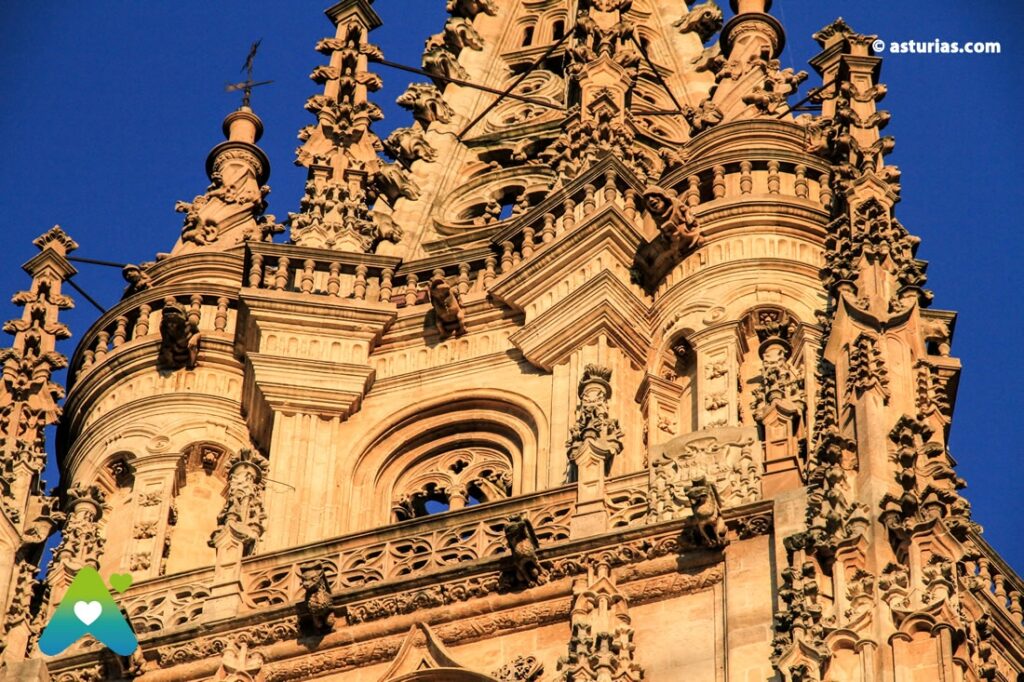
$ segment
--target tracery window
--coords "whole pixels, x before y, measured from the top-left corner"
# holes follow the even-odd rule
[[[495,449],[487,447],[462,447],[454,450],[428,456],[402,474],[395,483],[392,509],[395,520],[402,521],[510,497],[512,490],[512,465],[507,455]]]

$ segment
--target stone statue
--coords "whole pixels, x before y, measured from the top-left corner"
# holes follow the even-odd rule
[[[693,529],[694,539],[698,544],[712,548],[722,547],[726,542],[726,526],[721,514],[721,501],[716,486],[703,475],[693,479],[685,494],[689,499],[693,516],[694,524]]]
[[[698,221],[694,215],[692,209],[677,194],[674,190],[668,190],[652,185],[644,193],[644,201],[661,234],[670,242],[678,242],[680,250],[687,250],[700,246],[703,242]]]
[[[431,280],[429,292],[429,297],[434,309],[435,325],[441,339],[446,339],[453,335],[460,336],[466,333],[465,320],[465,311],[463,307],[457,290],[453,289],[444,277],[438,276]]]
[[[511,554],[516,573],[517,580],[528,587],[532,587],[545,582],[545,572],[535,551],[539,548],[539,542],[531,522],[522,515],[516,515],[509,518],[504,529],[507,544]]]
[[[165,302],[160,325],[161,341],[158,358],[158,366],[162,369],[176,370],[184,367],[190,370],[196,366],[199,348],[200,333],[196,324],[189,320],[184,306],[172,299]]]
[[[331,595],[325,567],[323,562],[317,562],[310,565],[300,567],[300,578],[304,594],[303,605],[316,629],[320,631],[327,631],[333,628],[335,617],[333,613]]]

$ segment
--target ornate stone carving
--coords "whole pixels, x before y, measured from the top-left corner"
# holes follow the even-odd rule
[[[533,656],[524,656],[520,655],[493,672],[491,676],[500,682],[535,682],[540,679],[544,671],[544,665]]]
[[[691,7],[684,16],[672,24],[681,34],[696,33],[702,43],[706,43],[722,28],[724,17],[722,10],[713,0],[709,0],[705,2]]]
[[[587,444],[592,444],[595,451],[602,454],[605,469],[610,468],[611,461],[623,448],[623,433],[617,419],[611,417],[608,402],[612,393],[610,384],[611,369],[591,364],[586,366],[578,389],[579,403],[576,410],[576,420],[570,431],[570,437],[566,444],[569,451],[569,457],[574,463],[581,456]]]
[[[398,105],[411,111],[415,119],[426,129],[432,122],[447,123],[453,119],[455,112],[443,98],[437,87],[431,84],[416,83],[411,85],[396,101]]]
[[[494,17],[498,12],[498,7],[495,0],[447,0],[446,8],[447,12],[457,17],[465,18],[471,20],[476,18],[479,14],[483,13]]]
[[[652,448],[650,466],[650,498],[651,520],[656,521],[685,517],[693,512],[687,491],[693,482],[701,479],[714,486],[720,505],[731,506],[757,500],[760,496],[760,460],[755,458],[753,447],[756,440],[756,429],[725,428],[685,434]]]
[[[281,232],[285,229],[277,224],[274,215],[264,215],[270,187],[260,184],[260,179],[269,172],[265,160],[249,149],[236,146],[216,153],[210,173],[211,183],[204,194],[195,197],[191,202],[177,201],[175,211],[186,214],[179,242],[197,247],[215,245],[226,248],[248,240],[270,241],[273,235]]]
[[[196,321],[190,318],[188,310],[172,298],[167,298],[164,303],[160,325],[161,341],[157,363],[159,368],[173,371],[183,368],[191,370],[196,367],[201,337]]]
[[[517,581],[528,587],[533,587],[546,581],[545,571],[537,555],[539,544],[534,528],[528,519],[519,514],[510,518],[506,524],[504,530],[507,545],[510,551]]]
[[[703,475],[692,480],[685,491],[685,496],[689,499],[693,521],[692,533],[695,544],[717,549],[726,543],[726,525],[722,516],[722,504],[716,486],[707,480]]]
[[[327,571],[323,562],[314,562],[300,568],[300,575],[304,597],[302,604],[304,611],[309,617],[315,629],[322,632],[330,630],[334,624],[335,618],[333,611],[330,586],[327,577]]]
[[[259,452],[249,449],[242,449],[228,461],[228,475],[227,498],[224,506],[217,519],[219,527],[213,533],[209,543],[211,547],[216,547],[230,537],[242,545],[244,554],[250,554],[263,532],[265,517],[263,502],[265,479],[270,466]]]
[[[423,70],[442,79],[450,79],[467,80],[469,76],[468,72],[459,64],[456,55],[443,46],[432,45],[428,39],[427,48],[422,55],[422,62]]]
[[[436,276],[430,281],[429,298],[433,308],[435,326],[441,339],[445,339],[453,335],[461,336],[467,332],[465,325],[465,310],[462,305],[458,290],[452,287],[443,276]]]
[[[568,655],[559,659],[558,668],[562,678],[574,682],[597,682],[603,680],[618,682],[637,682],[644,677],[643,670],[637,661],[627,600],[613,580],[609,563],[599,561],[588,569],[588,577],[577,579],[573,585],[573,602],[570,620],[571,636]]]
[[[408,127],[394,130],[383,143],[384,151],[392,158],[402,163],[406,168],[410,168],[417,159],[431,162],[436,159],[436,150],[428,143],[419,129]]]
[[[427,40],[427,49],[444,46],[451,52],[457,55],[464,49],[479,51],[483,49],[484,43],[483,39],[474,27],[471,20],[466,18],[453,16],[448,19],[442,32],[433,36]]]
[[[849,352],[849,391],[855,394],[858,398],[868,391],[874,389],[879,390],[887,404],[890,397],[888,371],[884,362],[875,337],[866,333],[861,333],[851,345]]]
[[[703,242],[698,221],[689,205],[673,190],[668,190],[652,185],[647,188],[644,193],[645,204],[662,236],[677,247],[679,251],[686,251],[699,247]]]
[[[705,99],[700,102],[696,108],[688,105],[683,105],[683,115],[691,127],[694,134],[702,132],[720,123],[724,120],[724,114],[711,99]]]

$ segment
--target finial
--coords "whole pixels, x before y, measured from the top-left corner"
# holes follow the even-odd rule
[[[241,90],[244,94],[240,110],[249,110],[250,106],[252,88],[273,83],[271,80],[257,82],[253,80],[254,64],[255,57],[263,39],[259,39],[252,44],[246,59],[240,71],[246,74],[246,80],[241,82],[227,85],[225,89],[226,92],[235,92]]]

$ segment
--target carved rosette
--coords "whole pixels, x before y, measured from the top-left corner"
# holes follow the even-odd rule
[[[257,451],[250,449],[243,449],[228,461],[228,475],[227,498],[224,506],[218,517],[218,527],[213,533],[209,543],[211,547],[218,548],[222,545],[236,543],[240,544],[244,555],[251,554],[263,532],[266,515],[264,511],[264,501],[265,479],[270,467],[265,458]]]

